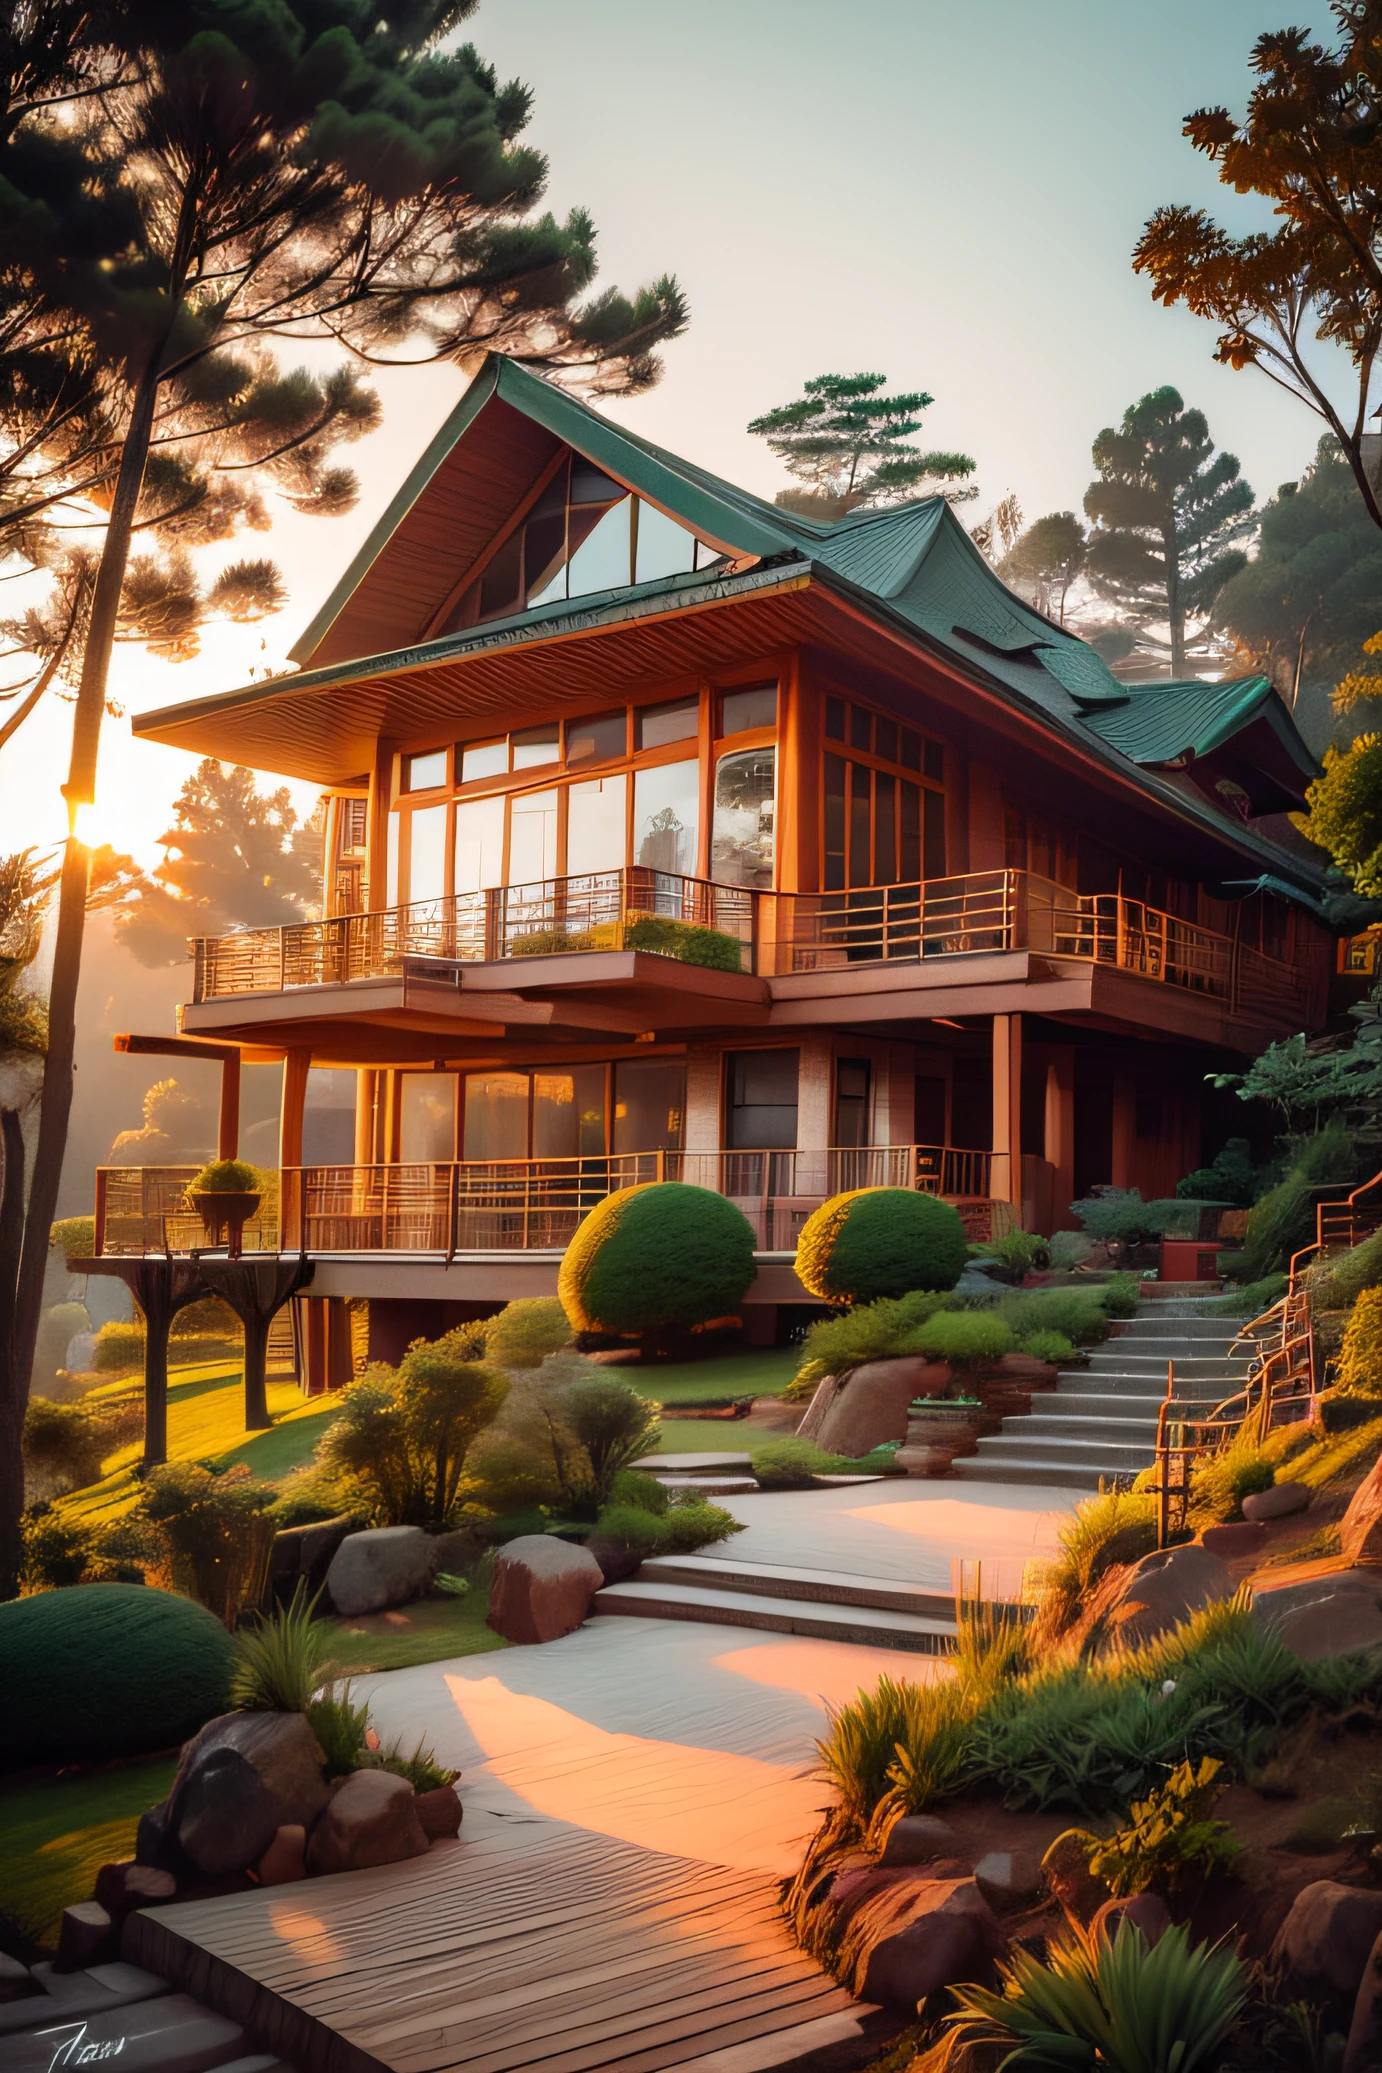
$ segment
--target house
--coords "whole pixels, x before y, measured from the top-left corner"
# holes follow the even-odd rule
[[[627,432],[509,360],[487,362],[295,649],[298,671],[139,718],[136,735],[319,784],[328,798],[323,919],[198,942],[178,1035],[127,1042],[225,1059],[223,1150],[233,1148],[236,1060],[282,1058],[281,1243],[315,1258],[314,1300],[369,1297],[372,1342],[381,1353],[517,1295],[552,1292],[560,1253],[581,1215],[611,1189],[666,1176],[725,1192],[753,1220],[761,1254],[748,1325],[769,1340],[805,1299],[791,1264],[799,1224],[828,1193],[876,1183],[926,1188],[957,1200],[975,1234],[1007,1221],[1050,1232],[1098,1182],[1165,1195],[1230,1129],[1206,1114],[1205,1077],[1324,1017],[1334,947],[1319,904],[1323,878],[1280,817],[1299,807],[1317,766],[1266,678],[1126,687],[1092,649],[1008,592],[941,499],[859,513],[825,526],[775,508]],[[181,1173],[109,1169],[99,1191],[105,1251],[185,1245]],[[353,1161],[303,1164],[303,1113],[309,1072],[330,1065],[357,1073]],[[259,1242],[280,1240],[267,1202]]]

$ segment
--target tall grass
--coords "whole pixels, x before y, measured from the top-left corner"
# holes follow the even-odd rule
[[[299,1580],[289,1604],[275,1607],[254,1626],[237,1631],[230,1691],[231,1706],[236,1710],[296,1712],[306,1711],[313,1693],[328,1677],[328,1654],[333,1634],[330,1623],[315,1616],[319,1593],[309,1598],[304,1581]]]

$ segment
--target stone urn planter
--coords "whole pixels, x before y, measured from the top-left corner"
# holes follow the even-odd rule
[[[974,1453],[986,1414],[981,1400],[961,1398],[917,1399],[909,1406],[906,1438],[894,1461],[908,1476],[933,1477],[946,1474],[954,1457]]]
[[[212,1246],[226,1243],[229,1258],[238,1258],[241,1253],[244,1224],[254,1216],[260,1206],[261,1196],[257,1191],[238,1191],[188,1190],[187,1200],[200,1216]]]

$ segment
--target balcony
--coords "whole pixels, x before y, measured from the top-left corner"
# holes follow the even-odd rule
[[[831,1194],[867,1186],[909,1187],[955,1201],[974,1239],[989,1235],[991,1153],[943,1147],[903,1145],[812,1150],[643,1152],[586,1158],[287,1168],[279,1177],[282,1229],[271,1196],[244,1230],[244,1249],[335,1254],[421,1254],[446,1260],[471,1252],[563,1250],[587,1212],[617,1189],[660,1180],[684,1181],[732,1199],[753,1226],[757,1251],[793,1251],[804,1219]],[[98,1170],[95,1251],[99,1257],[192,1252],[206,1244],[200,1218],[185,1205],[184,1191],[197,1169],[111,1167]]]
[[[1004,870],[903,885],[814,894],[766,894],[640,867],[432,900],[403,907],[194,941],[194,1004],[396,976],[410,959],[493,963],[592,951],[634,951],[722,971],[799,974],[1025,951],[1136,976],[1216,1002],[1228,1010],[1287,1024],[1306,1016],[1309,988],[1301,971],[1226,937],[1122,894],[1082,894],[1026,871]]]

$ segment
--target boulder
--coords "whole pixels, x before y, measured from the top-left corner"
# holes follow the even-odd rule
[[[332,1784],[329,1801],[312,1832],[306,1853],[309,1870],[319,1873],[344,1872],[401,1861],[425,1854],[430,1844],[417,1815],[414,1791],[408,1780],[380,1769],[354,1772]]]
[[[301,1881],[307,1876],[305,1859],[306,1829],[300,1824],[286,1824],[279,1827],[266,1853],[255,1868],[259,1884],[264,1887],[275,1886]]]
[[[135,1861],[141,1865],[166,1869],[180,1885],[194,1874],[193,1868],[179,1848],[169,1800],[165,1799],[139,1816],[136,1833]]]
[[[1192,1543],[1147,1554],[1125,1573],[1105,1617],[1108,1633],[1125,1645],[1140,1645],[1176,1627],[1202,1608],[1233,1596],[1236,1585],[1223,1561],[1204,1547]]]
[[[1245,1519],[1254,1522],[1266,1522],[1293,1515],[1307,1509],[1313,1500],[1314,1492],[1307,1486],[1297,1482],[1286,1481],[1277,1483],[1265,1490],[1249,1494],[1243,1499],[1241,1508]]]
[[[1382,1929],[1382,1890],[1358,1888],[1323,1879],[1310,1884],[1298,1894],[1272,1946],[1271,1963],[1285,1967],[1293,1983],[1304,1995],[1316,1997],[1345,1996],[1351,2000],[1357,1995]]]
[[[817,1440],[822,1421],[840,1387],[840,1378],[828,1374],[819,1381],[807,1409],[795,1429],[797,1436]]]
[[[907,1436],[908,1406],[914,1398],[945,1390],[951,1384],[950,1369],[943,1363],[930,1363],[916,1356],[864,1363],[840,1380],[812,1436],[825,1450],[856,1460],[887,1441],[901,1441]]]
[[[1163,1898],[1150,1891],[1133,1896],[1110,1899],[1097,1909],[1090,1926],[1093,1936],[1113,1943],[1121,1922],[1126,1920],[1141,1930],[1149,1948],[1154,1947],[1171,1923],[1170,1912]]]
[[[916,1865],[957,1853],[958,1838],[951,1824],[939,1816],[921,1814],[901,1817],[892,1827],[877,1864],[885,1868]]]
[[[1043,1879],[1042,1854],[1031,1847],[986,1852],[974,1866],[974,1876],[982,1894],[992,1907],[999,1910],[1012,1910],[1026,1906],[1036,1899],[1042,1889]]]
[[[118,1937],[117,1926],[105,1908],[93,1900],[68,1906],[62,1912],[57,1954],[53,1970],[58,1973],[71,1973],[118,1958]]]
[[[326,1804],[328,1789],[321,1775],[323,1753],[304,1714],[239,1711],[214,1718],[185,1746],[169,1800],[142,1818],[135,1851],[139,1862],[160,1866],[184,1884],[189,1878],[216,1879],[248,1870],[262,1859],[280,1826],[297,1825],[307,1830]]]
[[[422,1829],[430,1840],[453,1838],[459,1834],[462,1821],[462,1805],[453,1785],[446,1785],[416,1795],[415,1810]]]
[[[431,1536],[433,1574],[461,1574],[485,1554],[487,1545],[474,1528],[467,1527],[441,1532]]]
[[[1286,1648],[1305,1661],[1317,1661],[1382,1645],[1382,1579],[1375,1572],[1340,1570],[1272,1589],[1257,1589],[1253,1608],[1255,1620],[1272,1631]]]
[[[954,1982],[983,1980],[1006,1945],[1002,1930],[973,1877],[932,1879],[903,1869],[873,1873],[867,1892],[855,1898],[839,1950],[839,1978],[862,2001],[915,2009],[918,2002]]]
[[[334,1518],[284,1530],[275,1535],[271,1548],[269,1572],[270,1595],[276,1599],[290,1599],[298,1581],[306,1583],[309,1594],[315,1593],[322,1585],[331,1561],[342,1541],[350,1534],[359,1530],[359,1518],[351,1514],[343,1514]]]
[[[1341,1547],[1346,1560],[1351,1563],[1382,1564],[1382,1453],[1353,1496],[1340,1526]]]
[[[486,1623],[511,1643],[530,1644],[551,1641],[576,1630],[586,1618],[594,1595],[604,1582],[599,1563],[589,1549],[546,1535],[525,1535],[505,1544],[498,1551]]]
[[[1200,1545],[1224,1562],[1254,1554],[1264,1545],[1268,1537],[1264,1522],[1246,1519],[1205,1526],[1200,1535]]]
[[[208,1750],[193,1774],[184,1781],[173,1805],[178,1846],[198,1876],[215,1879],[246,1870],[263,1856],[280,1825],[274,1799],[251,1762],[229,1746]]]
[[[172,1874],[165,1870],[133,1861],[105,1863],[97,1872],[93,1898],[116,1921],[132,1911],[166,1902],[177,1896],[177,1884]]]
[[[356,1616],[390,1609],[416,1598],[429,1588],[434,1572],[434,1541],[418,1526],[372,1528],[349,1534],[341,1541],[326,1570],[326,1590],[336,1611],[343,1616]]]
[[[1370,1952],[1356,1996],[1341,2073],[1374,2073],[1382,2064],[1382,1937],[1378,1938]]]
[[[324,1756],[308,1721],[300,1712],[234,1712],[213,1719],[184,1747],[171,1798],[177,1811],[182,1790],[213,1752],[229,1748],[252,1765],[273,1802],[276,1825],[299,1824],[308,1829],[326,1803],[328,1789],[321,1776]]]
[[[1072,1829],[1063,1832],[1051,1843],[1042,1860],[1042,1873],[1047,1887],[1070,1921],[1081,1928],[1087,1927],[1100,1909],[1111,1897],[1107,1886],[1090,1871],[1088,1861],[1088,1838],[1086,1832]]]

